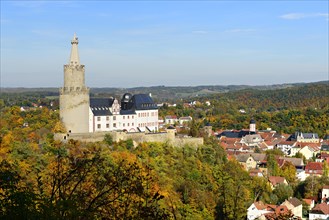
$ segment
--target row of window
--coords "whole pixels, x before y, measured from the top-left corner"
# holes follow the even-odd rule
[[[127,119],[130,119],[130,117],[131,116],[127,115]],[[134,115],[133,116],[132,114],[131,119],[134,119]],[[123,116],[123,119],[125,119],[125,116]]]
[[[138,117],[149,117],[150,116],[149,112],[146,112],[142,113],[138,113]],[[154,116],[156,116],[156,113],[155,112],[151,112],[151,117]]]
[[[100,129],[101,129],[101,124],[97,124],[97,128]],[[109,124],[106,124],[106,128],[109,128]]]
[[[154,126],[157,126],[157,123],[155,122],[150,122],[146,123],[140,123],[139,122],[138,127]]]
[[[154,104],[146,103],[148,104],[143,104],[140,106],[145,107],[155,107],[158,105]]]
[[[101,129],[102,125],[101,127],[101,124],[97,124],[97,128],[100,129]],[[116,128],[117,127],[115,122],[114,124],[113,122],[113,127]],[[106,124],[106,128],[109,128],[109,124]],[[127,124],[123,123],[123,127],[127,126],[125,125]],[[130,125],[130,123],[127,123],[128,128]],[[131,123],[131,126],[134,126],[134,123]]]
[[[157,123],[155,122],[151,122],[147,123],[139,123],[138,126],[139,127],[153,126],[157,126]],[[97,124],[97,129],[101,129],[102,128],[101,124]],[[113,122],[113,127],[115,128],[117,127],[115,122],[114,124]],[[125,124],[124,122],[122,127],[126,127],[126,122]],[[109,124],[106,124],[106,128],[109,128]],[[127,127],[129,127],[130,125],[130,123],[127,123]],[[131,126],[135,126],[134,125],[134,123],[131,123]]]
[[[97,119],[97,121],[101,121],[101,116],[98,116]],[[106,121],[109,121],[110,119],[110,117],[108,116],[106,116]],[[116,116],[113,116],[113,120],[116,120]],[[130,117],[128,114],[127,119],[130,119]],[[131,119],[134,119],[134,117],[132,114]],[[125,119],[125,116],[123,116],[123,119]]]

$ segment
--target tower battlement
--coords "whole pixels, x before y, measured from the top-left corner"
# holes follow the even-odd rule
[[[66,64],[68,65],[64,65],[64,71],[67,69],[75,69],[79,71],[84,71],[85,69],[85,65],[76,65]]]
[[[89,88],[84,86],[85,87],[61,87],[60,90],[60,94],[67,94],[71,93],[73,94],[75,92],[79,93],[81,92],[85,92],[89,93],[90,89]]]

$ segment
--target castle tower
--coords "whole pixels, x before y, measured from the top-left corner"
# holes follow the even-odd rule
[[[252,119],[250,120],[250,124],[249,131],[252,132],[256,132],[256,123],[254,119]]]
[[[64,87],[60,88],[60,117],[68,133],[85,133],[89,132],[89,89],[85,85],[85,70],[84,65],[81,65],[80,63],[78,51],[78,39],[75,34],[70,44],[72,45],[69,63],[66,65],[64,65]]]

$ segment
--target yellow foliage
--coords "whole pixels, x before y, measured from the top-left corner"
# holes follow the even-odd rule
[[[1,144],[1,148],[8,148],[13,141],[14,141],[14,137],[11,131],[10,131],[5,135],[3,136]]]
[[[65,133],[66,131],[66,130],[62,122],[61,121],[57,121],[55,124],[55,125],[52,130],[52,132],[57,133]]]

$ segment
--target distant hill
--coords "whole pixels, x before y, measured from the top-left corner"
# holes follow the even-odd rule
[[[258,86],[240,85],[215,85],[193,86],[158,86],[146,87],[124,88],[91,88],[91,97],[107,97],[111,96],[119,98],[125,93],[128,92],[133,94],[140,93],[144,93],[148,94],[151,93],[153,98],[159,102],[168,101],[173,101],[182,99],[186,99],[194,97],[198,97],[211,96],[216,94],[229,93],[233,92],[232,94],[232,98],[240,93],[234,93],[242,90],[244,94],[247,91],[253,94],[257,94],[257,92],[252,92],[250,91],[269,90],[280,90],[279,94],[284,93],[284,91],[290,92],[295,90],[284,90],[290,88],[297,88],[304,87],[309,88],[313,86],[329,86],[329,81],[322,81],[318,82],[306,83],[301,83],[279,84]],[[50,96],[55,97],[59,95],[58,88],[1,88],[1,93],[0,97],[5,94],[16,93],[35,95],[39,96],[44,97]]]
[[[212,100],[217,100],[221,99],[222,101],[238,103],[238,104],[247,108],[255,108],[259,110],[267,110],[282,109],[303,108],[305,107],[322,108],[329,105],[329,83],[320,83],[298,84],[285,88],[261,90],[252,88],[243,89],[229,92],[224,94],[216,94],[207,96],[207,99]]]

